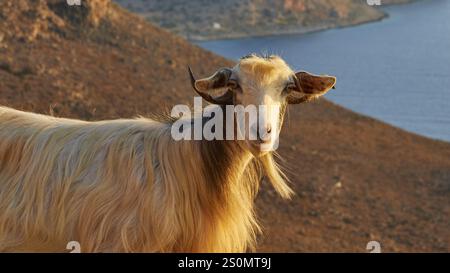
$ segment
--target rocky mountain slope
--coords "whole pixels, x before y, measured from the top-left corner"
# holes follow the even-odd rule
[[[265,233],[260,237],[258,251],[316,252],[329,251],[366,252],[367,241],[378,240],[384,252],[439,251],[450,251],[450,144],[432,140],[408,133],[375,120],[354,113],[324,100],[313,103],[290,107],[280,144],[279,152],[285,159],[284,163],[297,196],[291,201],[283,201],[264,183],[257,201],[257,210]],[[159,28],[105,0],[84,1],[84,6],[77,8],[69,7],[59,0],[1,0],[0,5],[0,104],[14,108],[59,116],[93,120],[144,115],[168,109],[175,104],[191,102],[194,94],[190,87],[186,67],[190,64],[199,76],[205,76],[220,67],[232,65],[230,61],[203,50]]]
[[[142,1],[124,0],[114,0],[124,7],[143,16],[156,25],[166,28],[175,33],[187,38],[196,40],[226,38],[292,33],[300,33],[334,27],[353,25],[381,19],[385,16],[383,12],[367,4],[366,0],[238,0],[215,1],[201,0],[167,0],[163,1],[149,0]],[[410,0],[382,0],[381,4],[405,3]]]

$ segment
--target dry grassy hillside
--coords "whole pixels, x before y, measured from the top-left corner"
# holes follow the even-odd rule
[[[280,154],[284,155],[296,196],[291,202],[282,201],[266,184],[257,200],[258,210],[264,229],[264,234],[260,239],[258,251],[349,251],[364,252],[368,240],[379,240],[383,251],[450,251],[450,198],[450,144],[431,140],[411,134],[321,100],[315,103],[290,108],[281,142]],[[189,63],[199,75],[206,75],[222,66],[231,65],[230,61],[214,55],[147,23],[142,19],[125,11],[106,0],[93,0],[81,8],[68,8],[62,1],[1,0],[0,5],[0,104],[20,109],[91,120],[132,116],[160,111],[177,103],[192,101],[193,92],[189,86],[186,67]]]

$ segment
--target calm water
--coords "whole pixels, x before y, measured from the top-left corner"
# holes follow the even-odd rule
[[[355,27],[331,30],[303,35],[292,35],[203,42],[198,44],[203,47],[226,57],[236,59],[251,52],[262,53],[277,53],[289,62],[293,68],[320,74],[324,73],[338,76],[337,89],[326,95],[328,99],[353,110],[379,119],[407,130],[438,139],[450,141],[450,0],[433,0],[402,6],[396,6],[384,8],[391,15],[387,20]]]

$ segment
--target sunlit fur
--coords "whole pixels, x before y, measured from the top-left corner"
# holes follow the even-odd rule
[[[270,153],[257,160],[241,145],[232,141],[174,141],[170,134],[171,121],[159,121],[143,118],[93,122],[65,119],[23,112],[0,106],[0,251],[41,251],[64,252],[68,241],[80,241],[82,252],[237,252],[252,250],[255,246],[255,237],[259,230],[254,210],[254,200],[263,172],[282,196],[289,197],[291,192]]]
[[[286,63],[279,57],[275,55],[270,56],[262,57],[255,55],[249,55],[242,59],[238,62],[239,73],[243,82],[242,84],[246,86],[257,83],[259,86],[272,85],[281,85],[285,84],[287,79],[294,74],[294,73]]]

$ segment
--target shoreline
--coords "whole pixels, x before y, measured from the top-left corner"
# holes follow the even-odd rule
[[[215,37],[194,37],[194,35],[182,35],[183,38],[190,42],[195,43],[230,40],[249,39],[267,37],[275,36],[296,35],[303,35],[325,31],[335,29],[340,29],[344,28],[360,26],[361,25],[379,22],[388,18],[389,18],[389,14],[381,10],[382,14],[380,17],[372,19],[344,24],[331,24],[312,27],[304,27],[300,29],[294,30],[281,30],[276,32],[270,33],[262,33],[250,35],[242,33],[231,33],[227,35]],[[409,3],[403,3],[404,5]]]
[[[229,40],[246,39],[258,38],[265,37],[275,36],[296,35],[302,35],[325,31],[333,29],[339,29],[351,27],[356,27],[361,25],[379,22],[389,18],[390,14],[383,10],[384,7],[397,6],[412,4],[422,1],[420,0],[410,0],[402,3],[398,3],[384,4],[376,8],[381,12],[381,16],[374,18],[358,21],[346,23],[341,23],[325,24],[320,26],[308,27],[300,27],[300,29],[282,30],[274,32],[266,33],[262,33],[249,35],[248,33],[231,33],[226,35],[213,37],[215,36],[204,37],[192,35],[183,35],[177,34],[190,42],[195,43]]]

